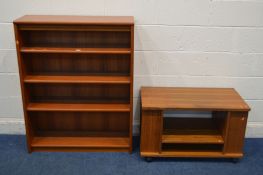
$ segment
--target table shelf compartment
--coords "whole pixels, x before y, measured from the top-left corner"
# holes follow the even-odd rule
[[[222,144],[224,143],[223,134],[219,127],[219,123],[216,123],[213,118],[192,118],[186,117],[188,118],[168,117],[164,117],[163,120],[163,125],[162,143],[179,143],[200,144]]]
[[[162,144],[162,152],[214,152],[219,153],[219,152],[223,153],[223,145],[213,144],[197,144],[199,145],[193,144],[170,144],[164,143],[166,144]]]

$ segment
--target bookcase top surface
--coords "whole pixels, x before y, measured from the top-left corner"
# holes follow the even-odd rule
[[[14,20],[15,25],[16,24],[70,24],[79,24],[104,25],[133,25],[134,23],[134,18],[131,16],[76,16],[58,15],[26,15]]]
[[[222,111],[249,111],[250,108],[234,88],[194,88],[172,87],[141,87],[142,108],[146,110],[148,109],[151,110],[157,109],[155,110],[206,110],[217,111],[215,110]]]

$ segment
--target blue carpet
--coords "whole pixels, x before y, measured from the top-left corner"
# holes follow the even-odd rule
[[[139,145],[138,138],[135,138],[134,149],[133,154],[123,153],[45,153],[37,152],[30,154],[27,153],[25,140],[25,136],[4,135],[0,135],[0,174],[3,175],[34,175],[76,175],[81,174],[102,175],[128,175],[132,174],[139,175],[176,175],[196,175],[200,174],[205,175],[207,174],[212,175],[236,175],[263,175],[263,139],[246,139],[245,146],[245,157],[238,163],[233,163],[227,159],[180,159],[170,158],[166,159],[162,158],[154,159],[154,162],[148,163],[139,157]]]

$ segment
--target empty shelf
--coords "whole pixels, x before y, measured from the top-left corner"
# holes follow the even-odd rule
[[[97,83],[104,84],[129,84],[130,82],[130,77],[128,76],[40,76],[36,75],[34,76],[26,76],[24,80],[25,83],[88,83],[99,84]]]
[[[130,105],[128,104],[67,104],[49,103],[31,103],[27,106],[27,110],[30,111],[69,111],[96,112],[129,112],[130,110]]]
[[[149,152],[141,152],[141,155],[145,157],[195,157],[212,158],[227,158],[225,157],[234,158],[239,158],[243,157],[243,154],[241,153],[227,153],[225,154],[220,151],[211,151],[203,152],[189,151],[185,152],[179,151],[162,151],[161,153]]]
[[[174,135],[162,135],[162,143],[182,143],[205,144],[203,143],[212,144],[223,144],[224,142],[224,141],[221,135],[217,134],[219,135],[210,134],[212,135],[200,135],[202,134],[194,135],[195,134],[191,135],[178,134]]]
[[[127,48],[66,48],[48,47],[22,47],[20,50],[21,52],[26,53],[83,53],[100,54],[129,54],[131,53],[131,49]]]
[[[94,148],[128,148],[129,146],[129,138],[127,137],[34,137],[32,141],[31,146],[34,147],[65,147]]]
[[[48,25],[50,26],[42,25],[21,25],[20,27],[19,25],[19,30],[25,30],[32,31],[36,30],[43,31],[80,31],[91,31],[91,32],[95,31],[112,32],[116,31],[117,32],[130,32],[131,30],[129,26],[87,26],[79,25],[75,26],[67,25]]]

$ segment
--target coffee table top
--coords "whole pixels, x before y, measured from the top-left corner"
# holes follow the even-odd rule
[[[145,110],[203,110],[226,111],[249,111],[250,107],[247,104],[238,93],[235,89],[231,88],[195,88],[173,87],[141,87],[141,93],[142,109]]]

